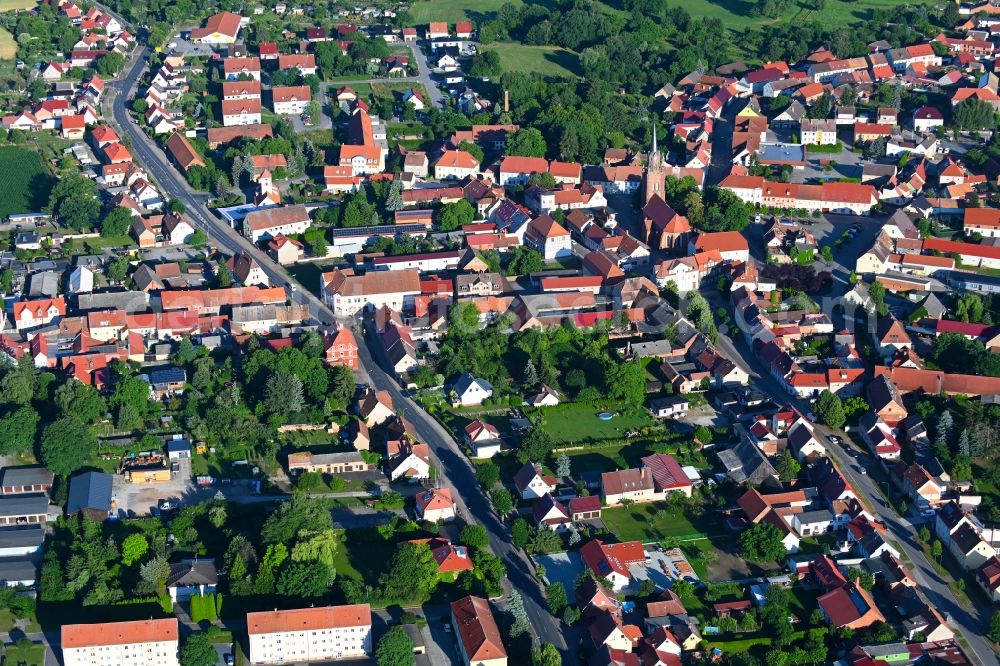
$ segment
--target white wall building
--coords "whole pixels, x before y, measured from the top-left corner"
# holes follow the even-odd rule
[[[372,623],[370,606],[366,604],[348,605],[248,613],[247,618],[251,664],[287,664],[312,662],[368,656],[372,653]]]
[[[61,630],[61,640],[64,666],[121,666],[125,664],[132,666],[178,666],[178,623],[176,618],[165,619],[95,624],[64,625]]]

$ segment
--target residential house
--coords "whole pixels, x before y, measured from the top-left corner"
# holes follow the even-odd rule
[[[559,481],[556,477],[544,474],[540,466],[528,461],[514,476],[514,485],[523,500],[538,499],[555,491]]]
[[[545,260],[549,261],[572,254],[572,239],[569,231],[547,215],[542,215],[530,221],[524,236],[525,243],[540,252]]]
[[[192,559],[194,560],[185,560],[170,565],[170,572],[166,580],[166,586],[171,598],[174,602],[189,600],[192,596],[201,596],[215,593],[218,582],[218,573],[214,559],[204,560]]]
[[[312,99],[311,90],[306,84],[299,86],[277,86],[272,88],[272,98],[273,110],[276,115],[283,116],[291,116],[300,114],[305,112]]]
[[[494,619],[487,600],[479,597],[467,596],[451,603],[451,623],[459,639],[458,643],[463,662],[467,666],[507,666],[508,658],[498,627]]]
[[[610,583],[613,591],[617,593],[627,588],[633,579],[633,575],[630,570],[631,565],[643,565],[646,560],[646,555],[641,542],[633,541],[613,544],[605,543],[597,539],[593,539],[582,546],[579,551],[580,556],[584,564],[599,580],[604,579]]]
[[[467,177],[473,177],[479,172],[480,166],[479,160],[464,150],[445,150],[434,166],[435,176],[438,180],[457,179],[463,179]]]
[[[415,499],[416,515],[422,520],[430,522],[448,521],[455,518],[455,505],[449,488],[431,488],[417,494]]]
[[[208,18],[205,23],[204,27],[192,29],[190,33],[191,40],[196,42],[215,46],[231,44],[235,43],[240,29],[242,20],[239,15],[229,12],[220,12]]]
[[[453,403],[465,407],[470,406],[481,405],[483,401],[493,396],[493,388],[491,384],[484,379],[475,377],[469,373],[464,373],[458,377],[452,385],[451,390]]]
[[[338,269],[321,275],[322,296],[327,305],[339,316],[354,316],[366,309],[374,310],[384,307],[397,311],[402,311],[413,302],[413,298],[421,294],[419,272],[415,270],[372,271],[362,275],[356,275],[349,269]]]

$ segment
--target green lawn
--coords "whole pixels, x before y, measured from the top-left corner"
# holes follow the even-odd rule
[[[745,652],[756,646],[763,645],[772,645],[774,641],[773,636],[756,633],[752,635],[738,633],[734,634],[728,634],[721,638],[710,636],[704,636],[707,648],[718,648],[725,654],[734,654]],[[799,640],[805,637],[805,631],[797,631],[792,634],[793,640]]]
[[[5,12],[20,9],[30,9],[37,6],[37,2],[34,0],[0,0],[0,12]]]
[[[554,407],[543,408],[536,410],[527,410],[542,417],[542,428],[552,436],[557,446],[561,444],[578,444],[595,443],[603,440],[624,439],[627,433],[660,426],[654,417],[642,407],[626,407],[620,404],[612,403],[564,403]],[[601,420],[597,415],[604,412],[614,413],[613,418],[607,421]]]
[[[615,534],[623,541],[637,540],[646,542],[653,541],[661,541],[668,538],[703,538],[722,534],[724,529],[715,514],[708,514],[693,520],[680,511],[669,508],[666,502],[635,504],[629,508],[621,507],[605,508],[602,513],[602,519],[609,530]]]
[[[861,22],[871,17],[872,10],[896,7],[900,4],[898,0],[857,0],[852,2],[843,0],[827,0],[824,9],[820,12],[803,9],[799,3],[793,3],[791,9],[777,19],[768,19],[751,15],[756,4],[750,0],[731,0],[727,2],[720,2],[716,0],[688,0],[682,4],[684,9],[695,18],[703,16],[722,19],[727,27],[737,29],[768,23],[790,23],[799,24],[812,21],[828,24],[842,25]]]
[[[474,20],[483,21],[494,17],[499,9],[507,0],[426,0],[412,3],[409,8],[409,12],[416,24],[424,24],[434,21],[446,21],[450,23],[467,20]],[[525,4],[520,0],[511,0],[514,4],[519,6]]]
[[[420,84],[393,82],[387,78],[386,82],[375,83],[371,84],[371,92],[374,97],[387,99],[401,102],[403,95],[411,89],[415,89],[422,95],[425,100],[429,98],[426,89]]]
[[[643,447],[624,444],[620,445],[593,447],[564,451],[570,459],[572,473],[575,478],[585,471],[598,471],[602,472],[620,470],[619,456],[624,459],[628,467],[637,467],[641,457],[650,453]]]
[[[579,76],[581,71],[578,54],[571,50],[552,46],[530,46],[508,43],[500,43],[482,47],[486,49],[494,49],[498,50],[503,68],[507,70],[539,73],[545,76],[558,77],[574,77]]]
[[[6,645],[4,648],[4,663],[14,666],[20,665],[31,666],[44,666],[45,662],[45,651],[44,646],[40,643],[23,643],[19,645]]]
[[[15,147],[0,148],[0,180],[3,184],[3,195],[0,199],[0,218],[5,218],[11,214],[40,211],[48,203],[48,197],[55,180],[49,175],[40,156],[33,150]]]

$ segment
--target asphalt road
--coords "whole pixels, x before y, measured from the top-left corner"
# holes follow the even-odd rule
[[[992,608],[968,610],[960,605],[948,585],[949,580],[943,578],[935,570],[919,544],[917,533],[919,528],[909,521],[899,516],[893,508],[885,503],[876,486],[877,482],[868,474],[860,474],[861,466],[869,467],[864,458],[856,465],[848,453],[849,445],[836,444],[829,439],[830,435],[838,432],[817,424],[817,430],[827,438],[825,444],[829,453],[859,495],[867,498],[870,507],[886,525],[895,543],[910,561],[910,570],[931,606],[943,614],[949,614],[951,627],[960,633],[968,642],[970,660],[982,666],[1000,664],[997,656],[984,636]]]
[[[431,417],[402,393],[398,385],[375,363],[366,344],[361,344],[359,351],[363,367],[358,373],[360,381],[366,375],[376,389],[390,391],[395,405],[413,426],[419,438],[430,445],[440,477],[452,491],[463,514],[488,529],[492,551],[507,565],[509,584],[521,592],[532,628],[540,642],[553,644],[568,658],[572,658],[576,646],[568,647],[559,621],[549,614],[543,592],[525,555],[511,545],[507,529],[498,517],[476,479],[474,467],[450,434]],[[238,251],[248,252],[255,257],[273,286],[283,286],[294,302],[308,305],[314,318],[325,326],[335,322],[333,313],[307,289],[298,284],[265,254],[207,209],[205,195],[193,192],[161,151],[129,117],[126,106],[144,69],[149,50],[144,47],[137,50],[122,76],[110,86],[114,92],[109,98],[115,125],[131,139],[133,154],[167,197],[182,201],[193,224],[204,230],[216,245],[231,253]],[[430,84],[428,90],[434,100],[436,87]],[[430,79],[424,62],[421,71]],[[576,631],[567,629],[568,635],[576,635]]]
[[[448,431],[403,393],[397,384],[374,359],[368,344],[363,343],[359,345],[359,358],[371,385],[377,389],[389,392],[396,408],[412,425],[419,439],[429,444],[436,462],[437,476],[450,490],[462,515],[473,517],[475,522],[486,528],[492,550],[507,567],[509,584],[521,593],[530,624],[541,643],[553,643],[564,656],[564,664],[574,660],[579,630],[565,626],[548,612],[543,590],[535,577],[526,555],[511,544],[507,528],[493,509],[489,500],[476,479],[474,466]]]
[[[110,106],[114,125],[129,138],[133,155],[144,167],[151,178],[167,199],[177,199],[185,205],[187,215],[195,227],[204,230],[215,245],[229,253],[246,252],[255,258],[273,286],[284,286],[293,303],[308,305],[312,315],[320,324],[329,325],[334,321],[332,313],[307,289],[303,288],[265,254],[206,207],[208,196],[191,189],[181,175],[169,162],[164,152],[132,120],[125,105],[131,98],[137,83],[144,70],[149,49],[143,46],[136,51],[124,74],[109,86],[112,92],[105,101],[105,107]]]
[[[431,71],[427,56],[422,45],[415,45],[412,50],[418,69],[418,73],[417,80],[422,83],[429,96],[431,105],[440,109],[443,105],[444,95],[438,86],[437,82],[432,78]]]

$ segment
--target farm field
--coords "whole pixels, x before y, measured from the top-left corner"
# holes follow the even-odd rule
[[[0,12],[11,11],[21,9],[27,9],[35,7],[38,3],[34,0],[0,0]]]
[[[796,2],[790,10],[777,19],[768,19],[752,15],[755,4],[752,0],[733,0],[726,2],[715,0],[687,0],[682,6],[694,17],[710,17],[722,19],[729,28],[739,28],[777,21],[783,21],[799,23],[810,20],[841,23],[854,23],[868,19],[872,10],[899,6],[899,0],[828,0],[823,11],[805,10]],[[550,4],[544,1],[530,0],[422,0],[411,5],[410,12],[416,24],[425,24],[432,21],[446,21],[450,23],[467,20],[481,22],[492,19],[503,4],[510,2],[516,6]],[[599,9],[611,13],[621,11],[621,4],[615,0],[605,3],[598,3]],[[1,4],[9,0],[0,0]]]
[[[518,6],[525,4],[522,0],[425,0],[425,1],[411,3],[409,11],[414,20],[418,24],[434,21],[446,21],[450,23],[467,20],[480,21],[491,19],[505,2],[509,1]]]
[[[40,157],[33,151],[23,148],[5,147],[0,149],[0,182],[4,183],[4,195],[0,200],[0,217],[4,218],[11,214],[41,210],[48,201],[48,196],[53,180],[48,174]]]
[[[855,2],[840,0],[827,0],[823,11],[806,10],[793,2],[793,8],[777,19],[769,19],[751,15],[755,4],[752,0],[735,0],[728,2],[719,2],[715,0],[689,0],[682,5],[693,17],[709,17],[723,19],[727,28],[741,28],[753,25],[778,22],[801,23],[812,21],[841,24],[856,23],[870,18],[872,10],[896,7],[900,4],[898,0],[859,0]]]
[[[567,49],[551,46],[526,46],[508,43],[486,45],[483,49],[496,49],[499,53],[502,67],[507,70],[526,72],[536,72],[544,76],[565,77],[573,77],[578,76],[580,72],[579,57],[575,52]]]
[[[0,29],[0,60],[13,60],[17,54],[17,44],[12,34],[3,29]]]

